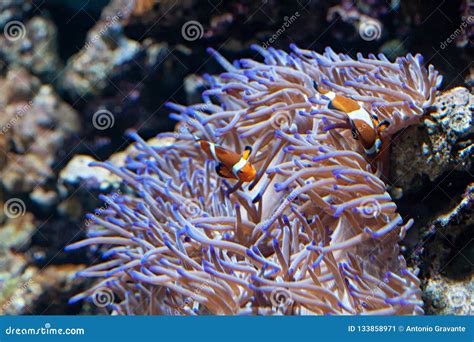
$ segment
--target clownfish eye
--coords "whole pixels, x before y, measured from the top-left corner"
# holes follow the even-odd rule
[[[242,174],[243,172],[244,171],[240,170],[239,169],[238,174]]]
[[[355,128],[352,128],[351,130],[352,136],[355,140],[359,140],[358,134]]]

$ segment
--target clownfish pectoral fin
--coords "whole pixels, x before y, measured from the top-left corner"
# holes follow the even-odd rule
[[[380,122],[377,127],[378,132],[380,133],[382,132],[390,126],[390,122],[387,120],[383,120],[385,121]]]
[[[252,147],[250,146],[246,146],[242,156],[243,159],[248,160],[250,156],[250,155],[252,152]]]
[[[224,178],[235,178],[235,176],[221,163],[219,163],[216,167],[215,169],[217,174],[221,177]]]

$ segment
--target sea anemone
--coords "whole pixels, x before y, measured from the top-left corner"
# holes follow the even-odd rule
[[[100,244],[106,261],[80,272],[79,276],[100,278],[96,285],[72,299],[94,298],[104,292],[113,293],[107,305],[113,314],[184,315],[209,314],[419,314],[423,312],[418,277],[407,267],[397,245],[413,221],[404,222],[383,183],[348,130],[326,129],[346,119],[343,113],[330,109],[315,87],[315,83],[358,101],[367,109],[392,123],[384,138],[420,118],[424,108],[431,105],[440,78],[432,66],[424,69],[421,56],[408,55],[392,63],[383,56],[357,56],[356,60],[328,49],[322,54],[292,46],[292,53],[255,46],[265,61],[244,59],[231,64],[213,49],[209,51],[227,71],[217,77],[205,76],[210,88],[203,93],[203,103],[189,106],[169,104],[178,123],[176,131],[159,135],[158,139],[172,138],[167,144],[149,144],[133,133],[136,153],[129,155],[123,168],[107,163],[93,164],[109,170],[123,179],[127,189],[119,195],[102,196],[109,206],[99,215],[90,215],[89,238],[70,245],[69,249]],[[235,184],[218,176],[214,171],[215,162],[208,159],[195,143],[193,135],[241,153],[246,145],[254,147],[250,160],[258,170],[255,180],[248,184]]]

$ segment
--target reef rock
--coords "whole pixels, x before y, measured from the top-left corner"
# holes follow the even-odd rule
[[[0,38],[0,53],[3,59],[9,64],[18,64],[26,68],[33,73],[43,78],[48,81],[54,81],[57,72],[61,65],[57,47],[57,29],[53,22],[44,17],[36,16],[26,22],[26,25],[18,21],[7,23],[4,34]]]
[[[0,87],[5,90],[0,94],[0,161],[0,182],[7,192],[24,193],[30,193],[38,186],[45,185],[48,179],[55,179],[53,168],[59,152],[64,148],[65,142],[81,130],[78,115],[73,108],[61,100],[50,85],[42,85],[37,78],[28,73],[24,68],[10,68],[6,76],[0,79]]]
[[[7,24],[16,21],[21,20],[27,12],[31,10],[32,6],[30,1],[24,0],[2,0],[0,3],[0,29],[4,29]]]
[[[470,278],[464,281],[454,281],[439,277],[429,279],[425,289],[423,297],[427,314],[446,315],[474,315],[474,276],[471,276]]]
[[[426,179],[433,182],[448,171],[455,170],[472,170],[472,157],[474,149],[474,97],[466,88],[458,87],[445,92],[437,97],[433,107],[434,111],[425,119],[423,124],[410,127],[393,139],[391,158],[391,181],[394,186],[401,187],[404,191],[415,189],[423,185]]]
[[[129,39],[123,35],[122,27],[119,21],[119,16],[117,15],[108,19],[108,21],[99,21],[88,34],[86,42],[81,51],[72,57],[68,62],[61,81],[63,88],[73,97],[98,94],[109,85],[111,79],[116,79],[120,74],[125,72],[127,68],[126,64],[136,58],[140,50],[140,44],[136,41]]]

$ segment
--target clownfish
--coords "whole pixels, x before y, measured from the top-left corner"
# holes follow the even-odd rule
[[[389,122],[385,120],[380,122],[375,114],[370,114],[356,101],[350,98],[338,95],[332,91],[322,89],[316,85],[316,89],[322,94],[322,96],[330,100],[328,108],[332,109],[336,109],[346,113],[350,125],[353,138],[360,141],[365,151],[368,156],[374,156],[378,154],[382,145],[381,136],[381,132],[389,126]]]
[[[248,161],[252,150],[251,146],[246,146],[242,155],[229,150],[208,141],[201,139],[195,137],[196,142],[199,143],[200,148],[212,159],[218,163],[216,167],[216,173],[223,178],[237,179],[243,182],[249,182],[254,180],[257,172],[253,165]]]

